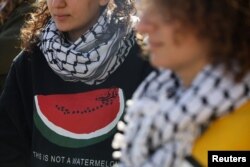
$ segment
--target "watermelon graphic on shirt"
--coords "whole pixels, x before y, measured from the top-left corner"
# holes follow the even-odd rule
[[[34,114],[34,121],[36,126],[44,137],[51,142],[61,146],[66,147],[77,148],[87,146],[103,141],[115,132],[117,123],[121,118],[123,114],[124,110],[124,103],[125,103],[123,91],[119,88],[112,88],[108,89],[103,89],[95,90],[87,92],[72,94],[39,95],[35,95],[35,101],[36,111]]]

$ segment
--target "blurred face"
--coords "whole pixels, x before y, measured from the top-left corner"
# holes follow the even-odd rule
[[[70,40],[76,40],[82,34],[87,31],[89,27],[90,27],[95,23],[99,16],[100,15],[101,7],[106,5],[107,4],[109,0],[47,0],[47,3],[49,11],[50,12],[52,17],[55,22],[57,27],[59,31],[66,32],[69,36]]]
[[[183,28],[179,22],[171,20],[167,15],[159,14],[159,8],[155,7],[151,5],[141,11],[140,23],[136,26],[139,33],[144,34],[148,36],[149,49],[151,53],[150,57],[150,61],[152,65],[156,67],[167,68],[171,69],[177,73],[181,73],[184,71],[189,71],[195,68],[202,68],[207,62],[206,56],[207,52],[207,47],[206,43],[198,39],[191,28],[184,32],[177,31]],[[184,30],[187,28],[185,26]]]

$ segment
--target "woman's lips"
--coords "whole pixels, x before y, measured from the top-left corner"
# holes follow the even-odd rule
[[[70,15],[63,14],[61,15],[54,15],[54,18],[58,21],[62,21],[66,20],[69,16]]]

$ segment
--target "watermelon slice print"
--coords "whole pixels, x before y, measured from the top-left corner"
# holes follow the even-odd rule
[[[95,90],[87,92],[72,94],[41,95],[35,95],[35,107],[36,111],[34,114],[34,119],[35,125],[39,130],[44,137],[51,142],[64,147],[68,147],[75,148],[88,146],[93,144],[104,140],[114,133],[118,122],[121,118],[124,112],[125,101],[123,91],[119,88],[112,88],[108,89],[103,89]]]

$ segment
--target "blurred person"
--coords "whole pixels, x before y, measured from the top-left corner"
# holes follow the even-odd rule
[[[138,88],[135,92],[132,99],[128,104],[128,108],[125,117],[125,122],[118,123],[118,127],[123,133],[116,134],[112,145],[117,150],[113,155],[120,160],[119,166],[124,167],[172,167],[193,166],[207,166],[207,150],[250,150],[250,128],[249,124],[250,118],[250,94],[249,90],[250,84],[250,59],[249,55],[250,43],[250,0],[244,0],[143,0],[139,0],[138,5],[140,21],[137,27],[139,33],[145,36],[150,54],[150,61],[153,66],[159,69],[158,72],[152,72]]]
[[[12,61],[15,56],[20,52],[20,39],[19,41],[20,30],[24,22],[26,14],[32,10],[32,8],[30,4],[36,0],[0,0],[0,94],[3,87],[4,82]]]
[[[0,166],[27,167],[53,167],[62,166],[66,167],[77,166],[111,166],[117,162],[113,160],[111,143],[113,135],[116,130],[116,124],[123,117],[125,100],[130,98],[132,94],[139,84],[152,69],[147,62],[143,61],[138,55],[140,51],[135,39],[133,28],[135,21],[134,16],[134,1],[125,0],[39,0],[34,8],[35,12],[31,15],[31,19],[26,22],[21,34],[24,51],[19,54],[13,62],[2,94],[0,98]]]

